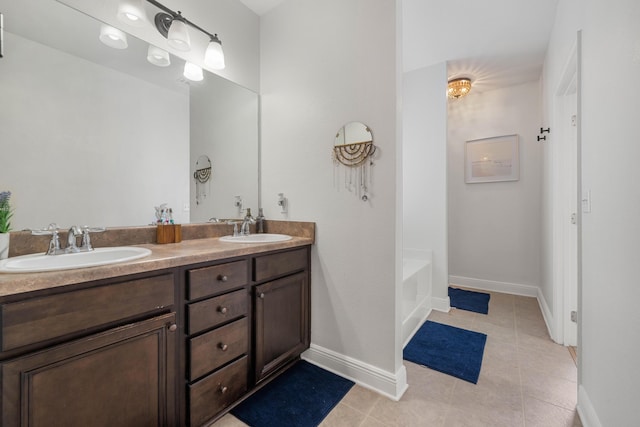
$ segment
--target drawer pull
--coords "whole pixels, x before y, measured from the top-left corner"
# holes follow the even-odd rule
[[[261,294],[260,292],[258,296],[260,299],[264,299],[265,298],[265,294],[261,292]]]
[[[217,311],[221,314],[227,314],[228,310],[226,307],[221,306],[219,307],[218,307]]]
[[[228,276],[226,275],[219,275],[218,277],[218,281],[225,282],[229,281],[228,280]]]
[[[221,393],[224,394],[228,391],[228,387],[226,386],[221,385],[219,390],[220,390]]]
[[[219,343],[218,348],[219,346],[219,349],[223,351],[227,351],[228,347],[228,345],[223,343]]]
[[[169,325],[168,330],[171,332],[175,332],[177,329],[177,324],[173,323],[174,324]]]

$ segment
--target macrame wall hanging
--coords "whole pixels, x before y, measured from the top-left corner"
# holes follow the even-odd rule
[[[350,122],[340,128],[336,136],[332,154],[334,162],[334,185],[339,189],[343,187],[354,194],[363,201],[368,201],[370,196],[369,192],[372,184],[372,176],[373,158],[377,148],[373,143],[373,137],[369,128],[361,122]]]
[[[196,182],[196,204],[199,205],[207,196],[210,192],[210,180],[212,172],[212,165],[210,159],[205,155],[201,155],[197,160],[194,174],[194,178]]]

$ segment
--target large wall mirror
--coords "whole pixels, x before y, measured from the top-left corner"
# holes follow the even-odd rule
[[[146,61],[148,44],[129,35],[127,49],[112,49],[99,41],[101,22],[54,0],[0,0],[0,11],[4,16],[4,57],[0,61],[0,190],[11,190],[14,209],[13,230],[39,228],[54,222],[60,225],[133,226],[150,224],[154,218],[154,207],[166,202],[173,209],[176,220],[183,223],[207,221],[211,217],[226,218],[239,216],[234,196],[241,196],[245,206],[258,207],[258,94],[206,71],[203,82],[187,82],[182,75],[184,61],[172,56],[170,67],[157,67]],[[211,159],[212,168],[206,201],[196,203],[196,161],[202,154]]]

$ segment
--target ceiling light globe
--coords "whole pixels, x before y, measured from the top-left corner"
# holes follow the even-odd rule
[[[101,42],[110,47],[117,49],[125,49],[128,47],[128,43],[126,34],[120,30],[105,24],[102,24],[100,28],[100,33],[99,38]]]
[[[170,65],[170,56],[168,52],[153,45],[149,45],[147,55],[147,59],[151,64],[162,67],[166,67]]]
[[[205,65],[213,69],[219,70],[225,68],[225,60],[223,50],[220,42],[215,40],[211,40],[205,52],[205,56],[204,61]]]
[[[117,15],[118,19],[122,22],[135,27],[141,27],[145,25],[147,20],[146,13],[143,5],[142,0],[121,0],[118,6]]]
[[[187,61],[185,64],[184,71],[183,73],[184,77],[192,81],[203,81],[204,77],[202,68],[197,65]]]
[[[458,78],[450,80],[448,83],[447,94],[449,98],[457,99],[466,96],[470,92],[471,88],[471,80],[467,78]]]

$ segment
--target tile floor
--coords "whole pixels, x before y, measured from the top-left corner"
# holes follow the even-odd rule
[[[406,361],[409,388],[400,400],[396,402],[357,385],[347,394],[322,423],[321,427],[441,426],[498,427],[578,427],[582,425],[575,410],[577,391],[576,366],[567,348],[557,345],[550,340],[536,299],[491,292],[488,315],[453,309],[449,313],[431,312],[429,320],[488,334],[480,377],[476,385]],[[216,423],[214,427],[240,427],[246,425],[229,414]]]

